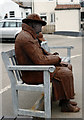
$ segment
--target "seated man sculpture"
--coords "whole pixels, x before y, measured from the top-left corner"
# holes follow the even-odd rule
[[[59,106],[61,106],[61,112],[77,112],[81,109],[77,106],[77,103],[75,102],[70,101],[70,99],[74,99],[74,83],[73,78],[72,67],[70,64],[61,62],[61,58],[57,54],[53,54],[49,53],[41,47],[40,43],[41,41],[39,43],[40,38],[39,37],[39,33],[41,32],[42,26],[45,26],[46,24],[46,22],[42,20],[39,16],[40,15],[35,14],[31,14],[27,16],[28,17],[22,20],[23,24],[22,25],[22,30],[18,35],[16,38],[15,43],[15,50],[16,58],[18,62],[19,65],[54,65],[56,68],[54,72],[50,74],[52,83],[53,85],[54,100],[56,101],[59,100]],[[43,72],[39,71],[38,72],[32,71],[22,71],[22,79],[24,83],[29,84],[39,84],[43,83]]]

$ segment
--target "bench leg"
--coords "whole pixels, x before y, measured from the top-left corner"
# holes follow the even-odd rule
[[[50,92],[51,94],[50,89],[50,73],[48,71],[44,71],[44,88],[45,86],[44,91],[44,102],[45,114],[45,118],[51,118],[51,97]]]
[[[13,105],[14,110],[14,114],[17,118],[18,112],[18,91],[14,89],[12,89],[12,93]]]

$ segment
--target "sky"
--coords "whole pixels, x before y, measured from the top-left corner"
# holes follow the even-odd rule
[[[8,1],[12,1],[10,0],[1,0],[0,3],[1,4],[2,4]]]

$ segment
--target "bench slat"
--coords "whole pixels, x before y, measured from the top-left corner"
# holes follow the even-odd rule
[[[55,46],[51,47],[48,48],[52,49],[73,49],[75,47],[71,46]]]
[[[38,117],[40,116],[41,117],[45,117],[45,112],[43,111],[32,110],[28,110],[20,109],[18,111],[18,115],[26,115]]]
[[[42,91],[43,92],[44,91],[44,87],[42,83],[42,85],[34,85],[22,84],[17,84],[16,86],[16,90],[23,90],[27,91],[25,90],[32,91]]]
[[[7,54],[9,57],[10,58],[14,56],[15,56],[15,49],[11,50],[10,50],[4,53],[8,53]]]
[[[8,68],[8,70],[26,70],[33,71],[31,70],[38,71],[43,71],[47,70],[51,72],[54,72],[55,68],[55,66],[53,65],[48,66],[50,65],[39,65],[29,66],[25,66],[21,65],[23,66],[19,65],[14,65],[16,66],[9,65]]]

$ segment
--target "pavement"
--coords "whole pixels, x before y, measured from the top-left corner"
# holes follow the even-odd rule
[[[75,101],[77,101],[78,105],[81,109],[80,108],[80,112],[74,113],[64,113],[60,112],[60,107],[58,105],[58,100],[57,102],[53,102],[52,107],[52,118],[82,118],[82,93],[83,95],[82,90],[82,37],[74,37],[66,36],[56,35],[44,34],[45,39],[48,41],[48,45],[51,46],[74,46],[74,48],[71,53],[71,63],[73,67],[74,81],[74,87],[76,95],[75,96]],[[8,118],[14,117],[12,102],[11,92],[11,88],[10,81],[6,71],[0,54],[0,61],[1,66],[0,73],[0,105],[0,115],[1,117],[4,116]],[[21,108],[26,108],[26,109],[31,107],[40,95],[42,93],[38,92],[24,92],[23,94],[22,90],[19,94],[19,106],[21,106]],[[14,48],[14,44],[12,43],[0,43],[0,53],[3,51],[6,51],[11,49]],[[58,49],[54,51],[54,50],[51,51],[52,53],[56,51],[61,54],[59,55],[61,56],[65,56],[66,54],[66,50]]]

